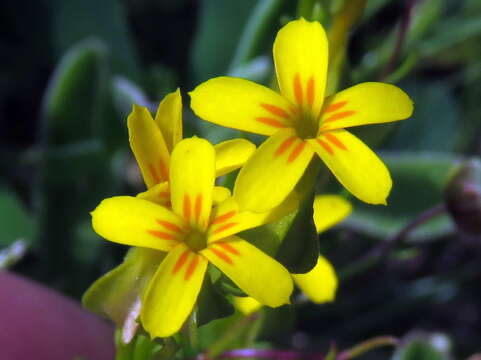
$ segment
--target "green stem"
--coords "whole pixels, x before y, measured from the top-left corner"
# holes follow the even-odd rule
[[[195,308],[190,315],[187,320],[182,329],[182,336],[186,346],[187,346],[190,351],[194,351],[197,349],[198,345],[197,322],[197,309]]]
[[[279,13],[285,0],[260,0],[254,9],[245,27],[240,39],[239,44],[229,67],[229,73],[233,72],[237,67],[242,65],[254,57],[260,46],[269,27],[273,20]]]
[[[396,338],[391,336],[379,336],[381,337],[376,337],[365,341],[357,345],[350,349],[340,352],[336,358],[336,360],[349,360],[359,356],[373,349],[385,346],[395,346],[399,345],[400,341]]]

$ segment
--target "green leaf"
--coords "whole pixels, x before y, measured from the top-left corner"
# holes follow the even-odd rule
[[[443,202],[443,192],[445,184],[457,160],[454,156],[442,153],[385,153],[381,155],[390,171],[393,179],[393,188],[388,200],[388,207],[368,205],[360,202],[354,205],[354,210],[351,216],[346,219],[344,224],[358,232],[380,240],[384,240],[396,233],[417,215]],[[446,235],[454,231],[454,225],[447,215],[441,215],[415,229],[407,236],[407,240],[418,241],[423,241]]]
[[[445,360],[445,357],[433,347],[427,343],[419,341],[414,341],[403,347],[394,357],[393,360]]]
[[[95,40],[87,40],[70,49],[63,57],[56,69],[52,78],[49,83],[43,106],[44,126],[43,131],[44,141],[51,145],[62,145],[91,138],[95,134],[96,126],[96,119],[99,115],[99,102],[103,96],[101,92],[105,90],[107,83],[106,75],[107,59],[107,50],[102,42]]]
[[[226,297],[218,292],[212,283],[210,276],[205,276],[201,291],[197,300],[197,305],[198,309],[197,316],[197,323],[199,327],[210,322],[213,320],[232,315],[234,312],[234,308],[226,298]]]
[[[0,187],[0,214],[2,214],[0,217],[0,248],[11,244],[16,241],[21,239],[28,242],[32,241],[35,235],[36,229],[35,223],[33,219],[25,210],[20,201],[12,190],[5,187]]]
[[[313,218],[313,209],[314,193],[304,200],[296,214],[288,231],[280,246],[276,255],[276,259],[284,265],[290,272],[295,274],[306,273],[312,269],[316,265],[319,254],[319,242]]]

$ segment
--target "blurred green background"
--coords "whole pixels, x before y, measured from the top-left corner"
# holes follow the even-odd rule
[[[229,74],[269,84],[273,75],[271,45],[279,26],[298,15],[299,4],[292,0],[86,0],[82,1],[42,0],[19,1],[7,0],[0,2],[0,265],[78,299],[92,281],[120,262],[126,249],[101,240],[91,229],[89,213],[103,198],[118,194],[135,194],[144,189],[128,146],[126,119],[133,102],[153,108],[164,95],[180,86],[184,103],[185,135],[199,134],[215,142],[239,136],[238,132],[198,121],[189,109],[187,92],[210,77]],[[301,304],[295,313],[292,306],[268,312],[269,320],[260,338],[285,347],[327,350],[332,340],[340,347],[382,334],[418,339],[430,349],[415,349],[410,358],[444,359],[451,353],[461,359],[481,349],[481,234],[459,225],[445,212],[411,232],[381,259],[371,263],[360,260],[387,241],[421,213],[443,203],[446,184],[463,160],[478,157],[481,149],[481,2],[477,0],[369,0],[365,13],[351,33],[341,88],[365,81],[388,81],[402,87],[415,102],[415,115],[409,120],[399,123],[363,127],[355,132],[378,151],[392,172],[394,187],[387,208],[366,205],[354,200],[355,213],[341,225],[319,237],[323,254],[333,262],[341,278],[337,301],[328,305]],[[468,222],[481,223],[478,211],[468,211],[453,215]],[[479,173],[470,205],[481,206]],[[330,179],[319,191],[341,192],[340,186]],[[341,0],[326,5],[332,12],[343,5]],[[456,192],[453,201],[465,201]],[[316,1],[300,1],[308,5]]]

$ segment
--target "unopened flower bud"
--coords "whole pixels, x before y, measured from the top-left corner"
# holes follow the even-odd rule
[[[444,195],[447,209],[450,215],[460,230],[464,231],[471,234],[481,234],[481,162],[477,159],[472,159],[460,165],[446,186]]]

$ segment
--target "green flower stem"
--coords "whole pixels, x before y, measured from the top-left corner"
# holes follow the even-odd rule
[[[241,318],[232,324],[218,340],[213,343],[205,355],[205,358],[208,359],[214,358],[221,354],[229,348],[231,343],[238,339],[241,334],[249,330],[251,326],[256,327],[256,323],[262,319],[261,314],[262,310]]]
[[[255,56],[272,22],[279,14],[279,12],[285,0],[260,0],[253,10],[244,30],[233,58],[229,67],[229,73],[233,72],[237,67],[244,64]]]
[[[197,321],[197,309],[195,308],[192,312],[188,318],[181,331],[182,338],[184,344],[187,348],[189,352],[194,352],[198,347]]]
[[[336,360],[349,360],[359,356],[369,351],[380,347],[389,346],[396,346],[400,344],[400,340],[394,337],[390,336],[380,336],[364,341],[350,349],[341,352],[337,355]]]

